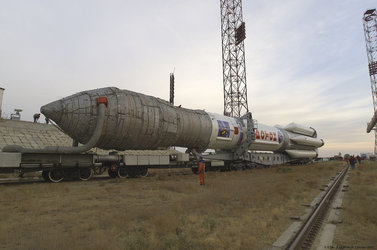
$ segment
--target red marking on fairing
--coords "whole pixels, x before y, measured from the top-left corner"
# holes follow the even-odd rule
[[[97,102],[98,106],[100,104],[106,104],[106,107],[108,105],[108,101],[107,97],[99,97],[97,98]]]

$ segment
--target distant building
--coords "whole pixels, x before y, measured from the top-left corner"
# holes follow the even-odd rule
[[[15,109],[15,111],[14,109],[15,113],[12,113],[10,119],[13,120],[21,120],[21,114],[20,114],[22,111],[22,109]]]
[[[364,159],[372,159],[370,158],[374,159],[375,157],[376,156],[372,153],[360,153],[361,158]]]

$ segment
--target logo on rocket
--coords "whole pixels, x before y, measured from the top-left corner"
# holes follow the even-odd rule
[[[220,137],[229,138],[230,134],[230,127],[229,122],[223,121],[218,120],[217,123],[218,121],[218,137]]]

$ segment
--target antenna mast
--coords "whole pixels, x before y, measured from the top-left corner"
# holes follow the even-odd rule
[[[224,106],[224,115],[235,117],[240,117],[248,112],[247,94],[246,75],[244,39],[246,38],[245,33],[245,23],[243,22],[242,11],[242,4],[241,0],[220,0],[221,16],[222,57],[223,65]]]
[[[174,105],[174,89],[175,83],[174,70],[173,73],[170,73],[170,98],[169,100],[170,104]]]
[[[370,9],[365,12],[363,16],[363,22],[367,54],[370,79],[374,110],[374,115],[371,120],[367,127],[368,134],[371,130],[375,130],[375,139],[374,154],[377,155],[377,132],[376,128],[377,116],[377,14],[376,9]]]

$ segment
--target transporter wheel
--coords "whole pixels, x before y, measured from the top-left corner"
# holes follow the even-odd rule
[[[128,174],[127,168],[125,167],[119,167],[117,172],[117,176],[120,178],[126,178]]]
[[[80,180],[86,181],[91,179],[93,175],[93,172],[91,168],[80,168],[79,171],[79,176]]]
[[[143,177],[147,177],[148,175],[148,167],[144,166],[140,168],[140,175]]]
[[[116,178],[117,176],[117,172],[112,171],[111,169],[108,169],[108,175],[112,178]]]
[[[198,174],[198,167],[192,167],[191,169],[194,174]]]
[[[128,166],[127,171],[129,179],[130,178],[134,178],[136,177],[140,174],[138,169],[137,166]]]
[[[51,170],[50,170],[48,174],[49,180],[56,183],[62,181],[64,178],[64,170],[62,169],[53,169]]]
[[[49,176],[49,170],[43,170],[42,172],[42,176],[45,181],[50,181]]]

